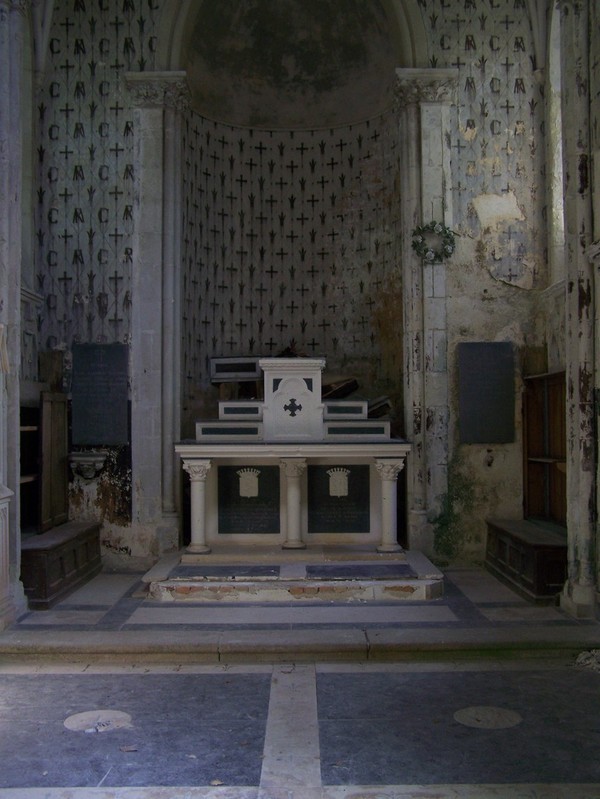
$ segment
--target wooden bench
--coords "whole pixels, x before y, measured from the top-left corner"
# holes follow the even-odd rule
[[[99,523],[79,522],[67,522],[43,533],[23,539],[21,547],[21,577],[31,609],[48,609],[101,571],[100,539],[99,541],[100,527]]]
[[[521,520],[490,519],[486,522],[488,530],[485,566],[497,577],[507,583],[525,597],[537,601],[549,601],[561,591],[567,577],[567,541],[566,530],[550,523]]]

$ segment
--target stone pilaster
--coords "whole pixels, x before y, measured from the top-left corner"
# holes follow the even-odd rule
[[[156,525],[165,540],[159,542],[159,550],[175,545],[176,515],[179,477],[172,444],[179,438],[180,390],[179,357],[180,328],[178,278],[181,207],[180,184],[180,117],[188,98],[185,72],[161,73],[128,73],[125,77],[134,110],[136,191],[133,273],[132,362],[132,458],[133,480],[138,489],[134,494],[133,519],[143,525]]]
[[[452,217],[450,160],[447,139],[451,103],[456,93],[457,70],[415,69],[398,69],[397,73],[396,98],[400,130],[401,152],[402,264],[404,308],[405,418],[406,435],[413,445],[413,453],[407,468],[409,541],[411,546],[430,552],[433,548],[432,534],[427,517],[436,512],[440,497],[446,491],[448,440],[447,330],[445,266],[441,263],[427,264],[413,252],[411,234],[416,226],[435,220],[451,227]]]
[[[565,183],[566,302],[567,478],[568,578],[561,599],[562,606],[574,616],[590,616],[593,612],[595,592],[596,502],[595,490],[596,474],[594,392],[595,379],[594,358],[594,281],[591,263],[586,251],[592,240],[589,125],[590,119],[588,14],[577,0],[562,0],[561,5],[561,21],[563,152]]]
[[[0,629],[8,625],[26,607],[20,577],[19,487],[19,377],[20,355],[20,298],[23,226],[22,173],[23,152],[24,52],[23,44],[26,27],[28,4],[22,0],[0,0],[0,73],[4,77],[0,84],[0,298],[1,357],[0,376]]]

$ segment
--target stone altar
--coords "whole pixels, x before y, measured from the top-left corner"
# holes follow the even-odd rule
[[[372,544],[380,552],[398,552],[402,549],[397,541],[397,480],[411,447],[407,442],[390,437],[389,421],[368,419],[368,403],[363,400],[321,400],[321,376],[326,360],[309,358],[266,358],[258,361],[264,377],[264,400],[219,402],[219,419],[196,423],[196,440],[177,443],[175,448],[191,481],[191,541],[187,551],[192,555],[209,553],[213,542],[264,544],[279,540],[284,549],[304,549],[308,544]],[[319,519],[330,520],[329,529],[319,529]],[[236,506],[225,514],[225,501]],[[247,525],[252,515],[261,522]],[[360,511],[361,501],[367,506]]]

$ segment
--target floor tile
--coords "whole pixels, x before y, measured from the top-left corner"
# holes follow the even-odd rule
[[[134,675],[96,675],[1,676],[0,683],[3,704],[0,726],[1,787],[195,785],[225,784],[230,785],[259,785],[270,685],[270,675]],[[75,732],[64,727],[64,720],[74,714],[102,709],[124,712],[131,716],[131,728],[101,730],[95,733]]]
[[[92,605],[104,605],[111,606],[140,582],[140,574],[132,574],[101,573],[66,598],[60,603],[62,607]]]

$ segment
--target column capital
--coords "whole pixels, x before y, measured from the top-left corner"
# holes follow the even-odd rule
[[[400,68],[396,71],[395,99],[398,106],[412,105],[424,102],[451,103],[455,98],[458,82],[458,69],[436,69]]]
[[[287,477],[300,477],[306,469],[306,458],[281,458],[279,464],[281,469],[283,469]]]
[[[183,468],[189,475],[191,481],[205,481],[211,468],[211,460],[193,460],[187,461],[183,460]]]
[[[134,107],[143,108],[169,107],[182,111],[188,109],[190,94],[185,71],[178,71],[166,72],[129,72],[124,74],[124,82],[131,95]]]
[[[404,469],[404,459],[375,459],[375,467],[382,480],[396,480],[398,475]]]

